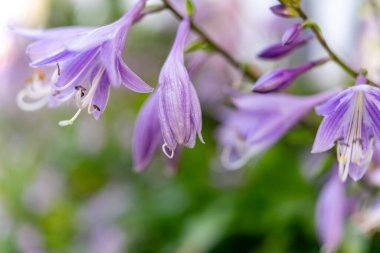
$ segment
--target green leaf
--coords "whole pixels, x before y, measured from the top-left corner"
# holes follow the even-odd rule
[[[195,6],[193,2],[191,1],[193,0],[186,0],[186,9],[187,13],[189,16],[193,16],[195,11]]]
[[[206,41],[203,39],[199,39],[194,41],[186,48],[185,53],[190,53],[199,50],[208,51],[206,52],[211,52],[215,50],[212,45],[211,45]]]

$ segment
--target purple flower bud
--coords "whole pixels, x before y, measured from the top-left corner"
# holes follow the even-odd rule
[[[304,45],[309,41],[313,39],[313,38],[314,37],[310,36],[305,38],[295,41],[295,42],[288,45],[283,45],[282,43],[278,43],[270,46],[266,48],[258,54],[259,57],[265,59],[277,59],[287,55],[293,51],[294,50]]]
[[[282,38],[282,44],[284,45],[288,45],[293,43],[299,39],[304,28],[303,25],[298,23],[288,28],[285,32]]]
[[[270,9],[272,12],[273,13],[278,16],[288,18],[297,16],[297,13],[292,9],[287,6],[282,4],[277,4],[279,5],[272,6]]]
[[[286,88],[300,75],[308,71],[314,67],[325,63],[328,59],[322,59],[320,60],[306,63],[294,68],[280,68],[262,75],[256,82],[253,91],[259,93],[265,93],[282,90]]]
[[[183,145],[192,148],[195,144],[197,134],[203,143],[201,132],[202,124],[201,109],[197,94],[191,81],[187,70],[184,64],[184,50],[186,39],[190,29],[190,23],[189,19],[185,19],[181,23],[178,30],[176,38],[171,51],[160,73],[159,80],[159,87],[157,91],[159,98],[159,114],[162,133],[164,140],[164,144],[162,148],[165,154],[170,158],[174,157],[174,152],[178,145]]]
[[[362,73],[361,71],[360,73],[357,77],[356,81],[356,85],[365,84],[367,83],[367,79],[366,78]]]

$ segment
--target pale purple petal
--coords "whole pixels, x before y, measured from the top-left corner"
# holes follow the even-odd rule
[[[153,88],[152,88],[147,84],[135,73],[126,65],[120,57],[118,61],[118,67],[120,74],[122,82],[128,89],[138,92],[143,93],[153,92]]]
[[[104,73],[101,78],[100,81],[99,85],[96,90],[93,100],[93,106],[95,111],[93,112],[94,118],[98,120],[101,116],[105,109],[108,101],[109,94],[110,82],[106,73]]]
[[[63,50],[61,51],[55,52],[52,54],[44,58],[38,59],[29,64],[31,65],[29,66],[36,67],[40,67],[46,65],[53,64],[75,57],[80,53],[76,52],[73,52],[65,50]]]
[[[89,51],[84,53],[72,59],[65,61],[60,64],[60,73],[55,83],[56,87],[61,87],[69,84],[70,82],[74,86],[78,85],[83,82],[88,75],[89,71],[93,68],[96,63],[94,60],[97,56],[95,51]]]
[[[110,81],[113,86],[119,86],[120,82],[120,73],[119,73],[117,64],[118,62],[118,55],[116,54],[120,53],[118,49],[119,47],[110,41],[105,43],[102,47],[102,51],[101,55],[103,63],[106,69]]]
[[[339,179],[338,175],[334,170],[334,174],[326,184],[322,190],[317,203],[316,217],[316,221],[319,237],[323,245],[325,252],[334,252],[338,247],[341,242],[343,236],[346,211],[346,201],[344,185]]]
[[[157,149],[163,142],[160,126],[158,114],[158,97],[156,92],[150,96],[141,109],[137,118],[135,125],[133,144],[133,152],[134,166],[136,171],[142,171],[148,165]]]
[[[178,144],[192,148],[194,146],[197,132],[201,139],[201,112],[198,98],[185,66],[184,65],[184,51],[186,39],[190,29],[190,21],[186,19],[181,22],[178,30],[177,35],[171,51],[160,73],[158,93],[159,97],[159,108],[160,122],[165,143],[164,148],[168,148],[173,153]]]

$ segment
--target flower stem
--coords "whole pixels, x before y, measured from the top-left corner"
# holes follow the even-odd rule
[[[245,76],[253,81],[256,81],[261,74],[259,70],[254,66],[241,63],[237,60],[217,43],[207,35],[208,34],[204,31],[192,21],[191,22],[191,27],[194,32],[195,32],[200,36],[217,52],[221,55],[233,66],[241,71]],[[168,10],[174,14],[177,18],[181,20],[185,18],[185,17],[178,12],[171,4],[168,0],[162,0],[167,9]]]
[[[321,45],[329,55],[331,59],[332,60],[337,64],[347,73],[351,76],[356,79],[357,77],[360,73],[352,68],[333,51],[328,44],[319,28],[316,24],[312,22],[310,27],[317,39]],[[301,18],[305,21],[309,21],[309,17],[306,14],[301,8],[302,7],[294,7],[298,13]],[[378,86],[375,82],[367,78],[367,81],[372,84]]]

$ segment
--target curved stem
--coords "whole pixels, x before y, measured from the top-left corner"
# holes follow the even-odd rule
[[[352,68],[333,51],[328,44],[318,26],[314,23],[312,23],[310,27],[317,39],[321,45],[329,55],[332,60],[337,64],[347,73],[354,78],[356,78],[360,73]],[[306,14],[301,8],[302,7],[295,7],[296,10],[301,18],[305,21],[309,21],[309,17]],[[368,82],[377,86],[380,86],[377,84],[373,81],[367,78]]]
[[[192,21],[191,22],[191,26],[192,30],[198,34],[200,36],[216,51],[221,55],[233,66],[241,71],[245,76],[253,81],[256,81],[261,74],[259,70],[254,66],[245,64],[243,64],[238,61],[230,54],[217,43],[212,39],[198,26]],[[171,4],[168,0],[162,0],[167,9],[174,14],[177,18],[181,20],[185,18],[185,17],[178,12]]]

